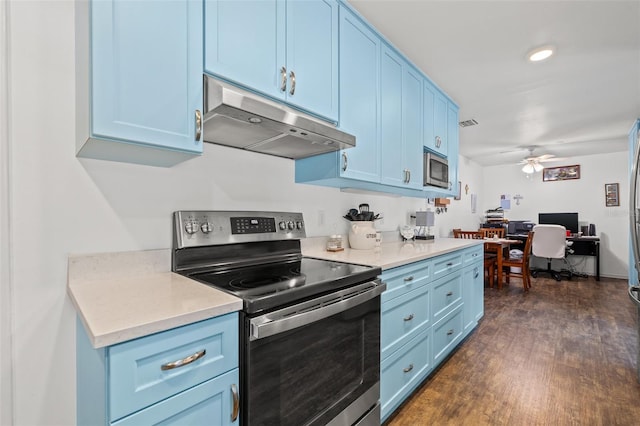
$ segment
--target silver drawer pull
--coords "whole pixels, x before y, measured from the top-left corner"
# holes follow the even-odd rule
[[[175,361],[171,362],[161,365],[161,370],[164,371],[173,369],[181,367],[190,364],[206,355],[206,350],[204,349],[180,360]]]
[[[450,292],[446,293],[447,298],[448,297],[453,295],[453,292],[452,291],[448,291]]]
[[[453,266],[453,262],[449,262],[445,265],[448,267]]]
[[[405,321],[410,321],[414,318],[414,314],[410,314],[409,316],[403,318],[404,321],[407,322]]]
[[[343,161],[342,170],[344,173],[347,169],[348,165],[348,158],[346,153],[344,152],[342,152],[342,157]]]
[[[410,282],[414,280],[414,276],[411,276],[404,278],[404,282]]]
[[[195,110],[195,124],[196,128],[195,135],[195,141],[200,141],[202,132],[202,116],[200,111],[199,110]]]
[[[454,330],[452,329],[447,332],[447,336],[449,336],[453,334],[454,332]]]
[[[413,364],[410,364],[409,367],[403,369],[403,372],[407,373],[413,370],[414,367]]]
[[[296,79],[295,74],[292,70],[290,73],[290,76],[291,86],[289,94],[292,95],[294,95],[296,86]]]
[[[231,386],[232,400],[232,408],[231,421],[233,422],[237,420],[238,419],[239,409],[239,398],[237,386],[236,384],[232,384]]]

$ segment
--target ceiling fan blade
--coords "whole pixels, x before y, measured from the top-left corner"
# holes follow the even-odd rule
[[[537,157],[538,161],[544,161],[555,157],[555,155],[551,154],[545,154]]]
[[[550,162],[563,161],[567,159],[565,158],[555,157],[555,156],[551,158],[543,159],[539,160],[539,162]]]

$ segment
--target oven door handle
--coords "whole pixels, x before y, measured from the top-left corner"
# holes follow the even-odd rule
[[[334,315],[366,302],[380,295],[386,288],[386,284],[378,279],[358,285],[276,311],[254,318],[250,320],[250,335],[249,340],[253,341],[285,332],[314,322]]]

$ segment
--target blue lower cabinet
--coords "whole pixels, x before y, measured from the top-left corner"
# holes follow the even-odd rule
[[[432,369],[431,358],[431,329],[427,328],[393,354],[382,361],[381,366],[381,415],[383,422],[423,380]]]
[[[237,415],[231,416],[239,401],[239,372],[238,313],[232,313],[99,349],[93,349],[79,320],[77,328],[77,424],[203,424],[206,418],[211,424],[228,425],[237,424]]]
[[[463,320],[462,305],[460,305],[439,322],[433,325],[433,357],[434,365],[439,364],[455,347],[460,342],[463,332]]]
[[[237,385],[239,381],[239,369],[235,369],[152,406],[142,410],[113,423],[114,426],[163,424],[164,425],[203,425],[207,424],[221,426],[235,425],[239,424],[239,413],[232,408],[239,403],[239,395]]]
[[[415,290],[409,292],[382,305],[381,326],[381,359],[385,359],[390,354],[409,340],[422,330],[430,325],[429,294],[430,286],[423,286]]]

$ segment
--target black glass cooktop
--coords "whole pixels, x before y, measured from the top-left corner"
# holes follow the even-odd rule
[[[243,299],[245,313],[256,313],[299,301],[318,295],[374,279],[381,273],[380,268],[304,257],[296,260],[263,264],[226,270],[212,271],[189,274],[189,277],[233,294]]]

